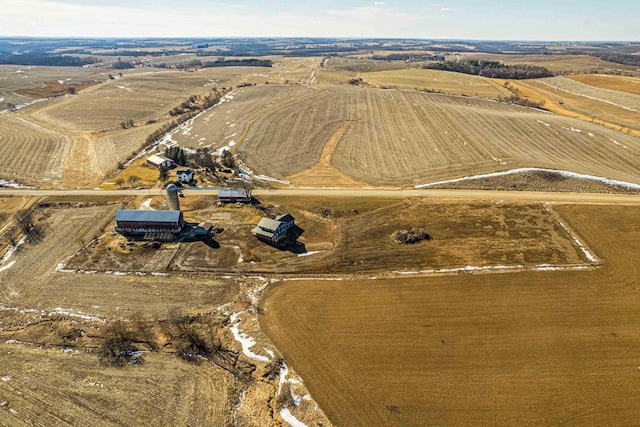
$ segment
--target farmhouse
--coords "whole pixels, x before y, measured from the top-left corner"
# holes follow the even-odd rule
[[[121,209],[117,211],[115,219],[116,223],[115,231],[126,236],[143,236],[145,240],[173,240],[179,235],[182,230],[184,223],[182,211],[139,210],[125,210]]]
[[[185,169],[187,170],[181,170],[177,171],[177,178],[180,183],[184,183],[188,184],[193,181],[194,177],[194,171],[189,169]]]
[[[258,224],[252,231],[252,234],[259,239],[271,244],[277,245],[281,243],[286,237],[288,230],[292,228],[295,224],[295,218],[290,214],[285,214],[276,217],[276,219],[272,219],[263,217]]]
[[[236,202],[247,203],[251,202],[252,198],[251,192],[250,190],[230,188],[228,189],[221,189],[218,193],[219,201],[225,203],[234,203]]]
[[[173,160],[160,155],[153,155],[147,158],[147,163],[159,169],[164,168],[171,168],[175,167],[175,163]]]

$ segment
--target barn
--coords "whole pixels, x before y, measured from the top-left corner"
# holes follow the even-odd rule
[[[171,168],[175,167],[175,162],[171,159],[156,154],[149,157],[146,160],[148,164],[155,167],[159,169],[164,168]]]
[[[184,223],[182,211],[139,210],[127,210],[121,209],[116,212],[115,220],[116,224],[115,231],[126,236],[142,236],[147,240],[173,240],[181,233]]]
[[[277,219],[272,219],[263,217],[258,224],[251,232],[259,239],[271,244],[278,245],[286,238],[288,230],[292,228],[295,224],[295,218],[290,214],[286,214],[275,217]]]
[[[238,202],[247,203],[251,202],[252,198],[251,191],[242,189],[230,188],[226,189],[221,189],[218,193],[219,201],[225,203],[234,203]]]

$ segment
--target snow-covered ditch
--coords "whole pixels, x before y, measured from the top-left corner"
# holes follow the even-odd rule
[[[241,344],[243,352],[248,358],[259,361],[264,362],[269,362],[270,358],[266,356],[261,355],[254,353],[251,349],[256,343],[255,339],[240,330],[239,326],[242,320],[237,317],[243,312],[236,312],[231,314],[230,318],[232,325],[230,329],[233,335],[235,340]]]
[[[20,239],[16,244],[16,245],[9,248],[0,261],[0,272],[7,270],[15,264],[15,260],[10,262],[8,261],[18,249],[21,246],[26,242],[28,236],[26,235]]]
[[[590,175],[568,171],[540,168],[519,168],[505,171],[482,174],[434,182],[415,186],[416,189],[421,189],[434,186],[454,183],[471,180],[476,180],[510,175],[529,172],[544,172],[557,174],[565,177],[596,181],[605,184],[632,189],[640,189],[640,184]]]

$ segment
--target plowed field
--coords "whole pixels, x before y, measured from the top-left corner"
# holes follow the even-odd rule
[[[59,181],[62,177],[62,170],[67,157],[70,145],[69,139],[60,134],[18,117],[13,114],[0,115],[0,167],[0,177],[25,181]]]
[[[249,101],[259,105],[266,97],[274,102],[247,114],[247,108],[232,109],[234,101],[227,106],[229,114],[216,120],[215,126],[228,126],[237,117],[243,120],[235,127],[245,125],[238,150],[246,152],[248,164],[255,172],[282,178],[298,173],[319,162],[325,145],[345,121],[350,124],[333,152],[331,164],[343,172],[363,181],[375,184],[406,185],[523,167],[539,167],[564,170],[630,181],[638,181],[640,174],[640,139],[579,120],[556,116],[527,108],[474,99],[410,92],[334,86],[316,86],[312,88],[298,88],[288,96],[281,96],[283,87],[250,88],[243,95],[264,99]],[[204,125],[204,117],[197,120],[194,129]],[[193,139],[209,138],[204,130]],[[223,139],[237,138],[232,133]]]
[[[262,304],[262,323],[273,342],[300,375],[319,405],[336,425],[362,426],[453,425],[560,425],[590,426],[635,424],[640,415],[640,375],[638,371],[640,344],[637,259],[640,255],[640,213],[636,207],[564,205],[556,208],[591,248],[605,260],[603,268],[581,272],[529,272],[513,274],[456,275],[417,279],[283,282],[271,288]]]

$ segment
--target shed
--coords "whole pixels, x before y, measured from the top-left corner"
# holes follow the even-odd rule
[[[147,158],[147,163],[159,169],[164,168],[171,168],[175,167],[175,163],[173,160],[157,154],[151,156]]]
[[[251,202],[252,198],[251,191],[249,190],[234,188],[228,188],[219,190],[218,195],[220,202],[229,203],[233,203],[238,202],[247,203]]]

